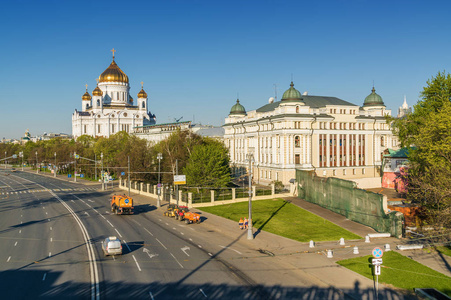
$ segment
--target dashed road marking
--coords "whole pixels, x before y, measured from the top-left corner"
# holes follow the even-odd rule
[[[150,231],[145,228],[143,229],[148,232],[152,237],[153,235]]]
[[[115,228],[114,227],[113,224],[108,220],[107,219],[107,223],[109,223],[111,227]]]
[[[154,300],[154,298],[151,292],[149,290],[149,294],[152,300]]]
[[[160,241],[156,238],[157,241],[167,250],[166,246]]]
[[[213,256],[211,253],[208,253],[208,255]]]
[[[201,293],[205,296],[206,299],[207,297],[207,296],[202,289],[199,289]]]
[[[11,258],[11,256],[9,256],[7,260],[7,262],[9,262]]]
[[[46,274],[48,273],[44,273],[42,280],[43,281],[45,281],[46,277]]]
[[[51,230],[53,230],[51,226],[50,229]]]
[[[130,253],[131,251],[131,250],[125,240],[123,240],[124,244],[125,244],[129,251]]]
[[[197,246],[200,248],[202,248],[202,246],[200,245]]]
[[[170,253],[171,255],[180,266],[181,268],[185,268],[183,266],[176,258],[172,253]]]
[[[14,245],[15,246],[17,246],[17,242],[18,244],[17,240]]]
[[[132,255],[133,259],[134,259],[139,271],[141,271],[141,269],[134,255]]]
[[[48,257],[51,257],[51,253],[50,251]]]
[[[115,230],[118,234],[121,238],[122,236],[116,228]]]
[[[23,232],[21,231],[23,230],[19,230],[19,233]]]

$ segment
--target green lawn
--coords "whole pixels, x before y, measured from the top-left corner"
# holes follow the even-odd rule
[[[302,242],[315,241],[331,241],[338,240],[343,237],[346,240],[361,239],[361,237],[346,230],[330,222],[299,207],[281,199],[276,199],[272,200],[252,201],[252,215],[254,228],[262,230]],[[248,202],[241,202],[217,206],[198,208],[205,211],[237,222],[237,228],[240,217],[248,217]]]
[[[390,284],[396,287],[411,290],[415,288],[434,288],[450,296],[451,296],[451,278],[443,274],[429,268],[394,251],[385,252],[383,256],[383,262],[379,278],[379,282]],[[371,256],[365,256],[339,261],[337,263],[347,268],[368,278],[373,279],[371,264],[370,262],[372,258]]]
[[[437,249],[440,253],[445,254],[443,255],[451,256],[451,245],[447,245],[449,246],[438,246]]]

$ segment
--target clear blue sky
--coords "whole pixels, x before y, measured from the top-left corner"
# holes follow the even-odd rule
[[[444,70],[449,71],[451,62],[451,28],[450,15],[451,1],[379,1],[357,0],[311,1],[192,1],[188,0],[130,1],[49,1],[19,0],[2,2],[0,13],[0,138],[20,138],[28,127],[33,136],[44,132],[71,133],[71,116],[75,109],[81,110],[81,97],[85,91],[85,83],[91,95],[96,83],[95,79],[111,64],[111,48],[116,48],[116,62],[129,77],[132,95],[135,100],[142,80],[149,97],[149,106],[152,113],[156,114],[158,123],[166,123],[181,117],[204,124],[221,125],[238,97],[247,110],[253,110],[267,103],[269,97],[274,96],[274,84],[278,84],[278,99],[289,86],[292,76],[297,90],[313,95],[332,96],[360,105],[370,92],[374,80],[376,91],[395,116],[405,94],[409,105],[416,103],[420,92],[428,79]]]

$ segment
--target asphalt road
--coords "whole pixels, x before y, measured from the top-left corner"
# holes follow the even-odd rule
[[[57,299],[65,298],[106,299],[230,299],[238,298],[253,299],[267,298],[264,290],[259,287],[242,272],[202,247],[209,243],[196,232],[195,227],[166,218],[155,212],[155,207],[147,204],[135,206],[136,215],[124,216],[110,214],[109,191],[101,192],[98,184],[84,185],[18,171],[13,173],[9,170],[0,170],[0,266],[1,294],[3,299],[32,299],[36,298]],[[101,241],[112,234],[123,241],[123,255],[105,257],[101,248]]]

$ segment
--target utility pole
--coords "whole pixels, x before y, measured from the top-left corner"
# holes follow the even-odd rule
[[[36,171],[37,175],[39,172],[37,168],[38,162],[37,156],[38,152],[37,151],[35,152],[36,158],[36,169],[37,173]]]
[[[176,192],[177,206],[179,205],[179,198],[178,185],[174,186],[176,187]],[[178,175],[178,159],[176,159],[176,175]]]
[[[128,195],[130,198],[130,188],[131,184],[130,179],[130,158],[128,155]]]
[[[55,159],[54,166],[54,176],[56,179],[56,171],[57,173],[56,164],[56,158],[57,154],[55,151],[54,154]]]
[[[96,153],[95,154],[95,161],[94,159],[95,163],[95,181],[97,181],[97,166]]]
[[[161,189],[160,178],[160,171],[161,163],[160,165],[161,160],[163,157],[161,153],[158,153],[157,158],[159,162],[158,175],[158,183],[157,187],[158,193],[157,204],[157,208],[159,208],[161,207],[160,198]]]
[[[74,153],[74,182],[76,182],[77,172],[76,168],[76,164],[77,158],[76,157],[77,155],[75,151]]]
[[[252,223],[252,164],[254,161],[253,154],[251,151],[250,153],[246,155],[248,156],[247,160],[249,163],[249,174],[248,178],[249,182],[249,192],[248,190],[249,195],[248,214],[249,214],[248,219],[248,233],[247,238],[248,240],[252,240],[254,239],[252,230],[253,226]]]
[[[101,177],[102,187],[102,191],[106,190],[105,189],[104,182],[103,162],[103,151],[101,154]]]

